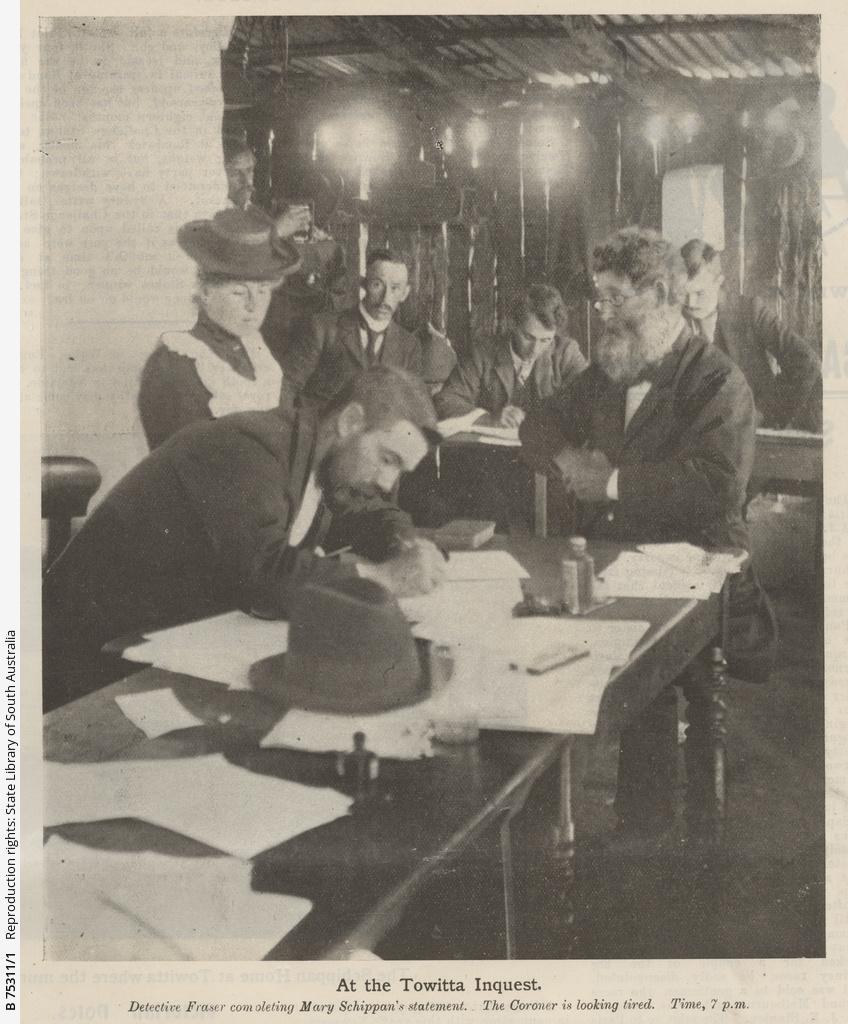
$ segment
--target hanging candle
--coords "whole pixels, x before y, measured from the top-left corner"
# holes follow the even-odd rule
[[[740,182],[740,217],[738,251],[739,261],[739,294],[744,296],[745,278],[746,242],[745,234],[746,230],[747,182],[748,164],[747,141],[747,131],[750,121],[750,115],[748,111],[744,111],[741,118],[741,124],[743,131],[743,137]]]
[[[498,272],[498,262],[497,245],[495,245],[493,256],[493,334],[497,333],[499,321],[498,314],[498,301],[499,295]],[[498,195],[497,188],[493,193],[493,200],[495,208],[497,210]]]
[[[312,149],[311,156],[312,162],[316,162],[318,155],[318,131],[316,128],[313,132],[312,141]]]
[[[665,118],[661,115],[654,115],[649,119],[646,129],[646,135],[650,143],[652,148],[654,172],[655,176],[659,176],[659,150],[665,126]]]
[[[621,120],[619,116],[616,121],[616,147],[615,170],[615,188],[614,211],[616,220],[620,217],[622,201],[622,133]]]
[[[525,261],[525,234],[526,230],[525,219],[525,194],[524,171],[524,139],[525,125],[523,119],[519,125],[518,159],[519,161],[519,199],[520,221],[520,255],[523,274]]]

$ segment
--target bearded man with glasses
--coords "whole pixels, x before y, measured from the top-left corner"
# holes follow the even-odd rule
[[[633,227],[619,231],[594,250],[593,272],[603,329],[593,348],[591,367],[528,415],[520,429],[523,455],[535,469],[549,473],[553,505],[557,496],[571,517],[559,528],[594,538],[630,543],[685,541],[709,549],[750,549],[743,509],[754,456],[755,414],[753,396],[741,370],[715,346],[693,334],[682,313],[688,281],[679,251],[654,231]],[[774,616],[749,564],[732,579],[726,653],[730,675],[765,682],[772,668],[776,639]],[[657,768],[658,736],[675,736],[676,708],[671,698],[663,707],[670,727],[666,732],[656,724],[657,708],[622,737],[618,790],[646,776],[622,765],[646,759]],[[667,817],[669,804],[658,797],[658,815]],[[670,792],[670,787],[659,786],[656,793]]]

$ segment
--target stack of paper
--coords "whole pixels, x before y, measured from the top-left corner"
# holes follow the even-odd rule
[[[45,826],[127,817],[145,820],[245,860],[297,835],[347,814],[350,799],[335,790],[309,786],[255,773],[228,762],[221,754],[187,758],[101,762],[89,764],[61,764],[50,762],[45,764]]]
[[[235,611],[147,634],[144,642],[124,649],[123,658],[152,665],[165,670],[223,683],[237,689],[249,689],[249,669],[256,662],[287,650],[288,626],[287,622],[262,620],[239,611]]]
[[[474,422],[482,416],[481,409],[475,409],[461,416],[452,417],[441,420],[437,425],[437,429],[443,438],[449,437],[457,433],[469,431]]]
[[[77,845],[54,834],[45,845],[45,956],[50,960],[259,960],[312,909],[309,900],[293,896],[252,892],[250,863],[227,857],[177,857],[151,852],[114,852]]]
[[[520,447],[519,433],[517,427],[507,427],[480,425],[475,423],[469,428],[471,432],[480,436],[483,442],[493,444],[501,444],[513,447]]]

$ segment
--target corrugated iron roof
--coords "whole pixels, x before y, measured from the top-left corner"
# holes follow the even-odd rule
[[[818,69],[818,19],[814,16],[659,15],[515,16],[444,16],[239,18],[241,24],[273,21],[287,36],[288,70],[292,78],[411,84],[423,77],[438,85],[440,78],[455,85],[459,75],[471,83],[537,83],[572,89],[610,84],[626,76],[667,76],[672,79],[732,80],[815,77]]]

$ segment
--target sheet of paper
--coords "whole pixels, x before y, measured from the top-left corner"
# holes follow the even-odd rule
[[[347,752],[353,748],[353,732],[362,731],[365,735],[367,748],[383,758],[412,760],[432,754],[432,716],[428,705],[419,705],[366,716],[357,716],[322,714],[295,709],[289,711],[261,742],[261,747],[284,747],[322,752]]]
[[[646,621],[595,620],[584,618],[532,618],[513,618],[481,639],[487,649],[501,654],[511,662],[526,663],[535,655],[560,643],[589,650],[593,655],[617,666],[624,664],[649,627]]]
[[[129,720],[146,734],[147,738],[156,738],[177,729],[188,728],[204,724],[202,720],[193,715],[178,700],[172,690],[163,688],[115,697],[115,701]]]
[[[426,639],[446,640],[493,635],[500,627],[511,623],[513,609],[523,598],[519,580],[504,580],[496,588],[486,581],[468,581],[448,582],[431,594],[403,599],[399,602],[407,618],[414,623],[413,630],[415,636]]]
[[[487,581],[520,579],[529,577],[527,570],[510,554],[504,551],[471,551],[469,552],[452,552],[446,568],[446,577],[448,581]]]
[[[520,440],[507,437],[492,436],[488,435],[480,437],[480,443],[485,445],[510,447],[513,448],[522,446]]]
[[[332,789],[313,787],[250,772],[227,761],[221,754],[178,759],[139,760],[66,765],[48,762],[45,766],[45,825],[133,816],[195,839],[223,852],[247,859],[294,836],[347,814],[350,799]]]
[[[447,721],[475,716],[482,728],[491,728],[587,734],[594,733],[601,700],[613,667],[609,660],[591,655],[562,668],[537,676],[509,668],[506,658],[492,651],[479,653],[476,669],[462,668],[441,694],[440,717]]]
[[[730,552],[709,552],[702,548],[688,543],[669,543],[667,544],[645,544],[637,546],[640,552],[680,572],[703,575],[704,581],[714,585],[716,590],[720,589],[726,575],[737,572],[746,558],[744,553],[735,554]]]
[[[311,910],[311,902],[301,897],[254,892],[251,888],[251,864],[228,857],[178,857],[152,852],[116,852],[83,846],[52,835],[45,847],[45,954],[51,960],[259,960]]]
[[[609,596],[630,597],[706,599],[714,592],[712,580],[705,580],[702,574],[680,573],[669,566],[638,552],[622,552],[599,576],[604,581]]]
[[[452,417],[441,420],[437,425],[438,432],[444,437],[449,437],[461,432],[468,431],[471,427],[473,423],[483,415],[483,411],[479,409],[475,409],[461,416]]]
[[[256,618],[239,611],[235,611],[147,634],[146,641],[128,648],[122,653],[124,658],[149,664],[170,671],[226,684],[235,689],[249,689],[248,675],[251,665],[265,658],[287,650],[288,624],[280,620],[270,621]]]
[[[474,423],[469,428],[471,432],[480,435],[485,439],[496,439],[502,441],[507,441],[520,446],[518,427],[506,427],[482,425]]]

